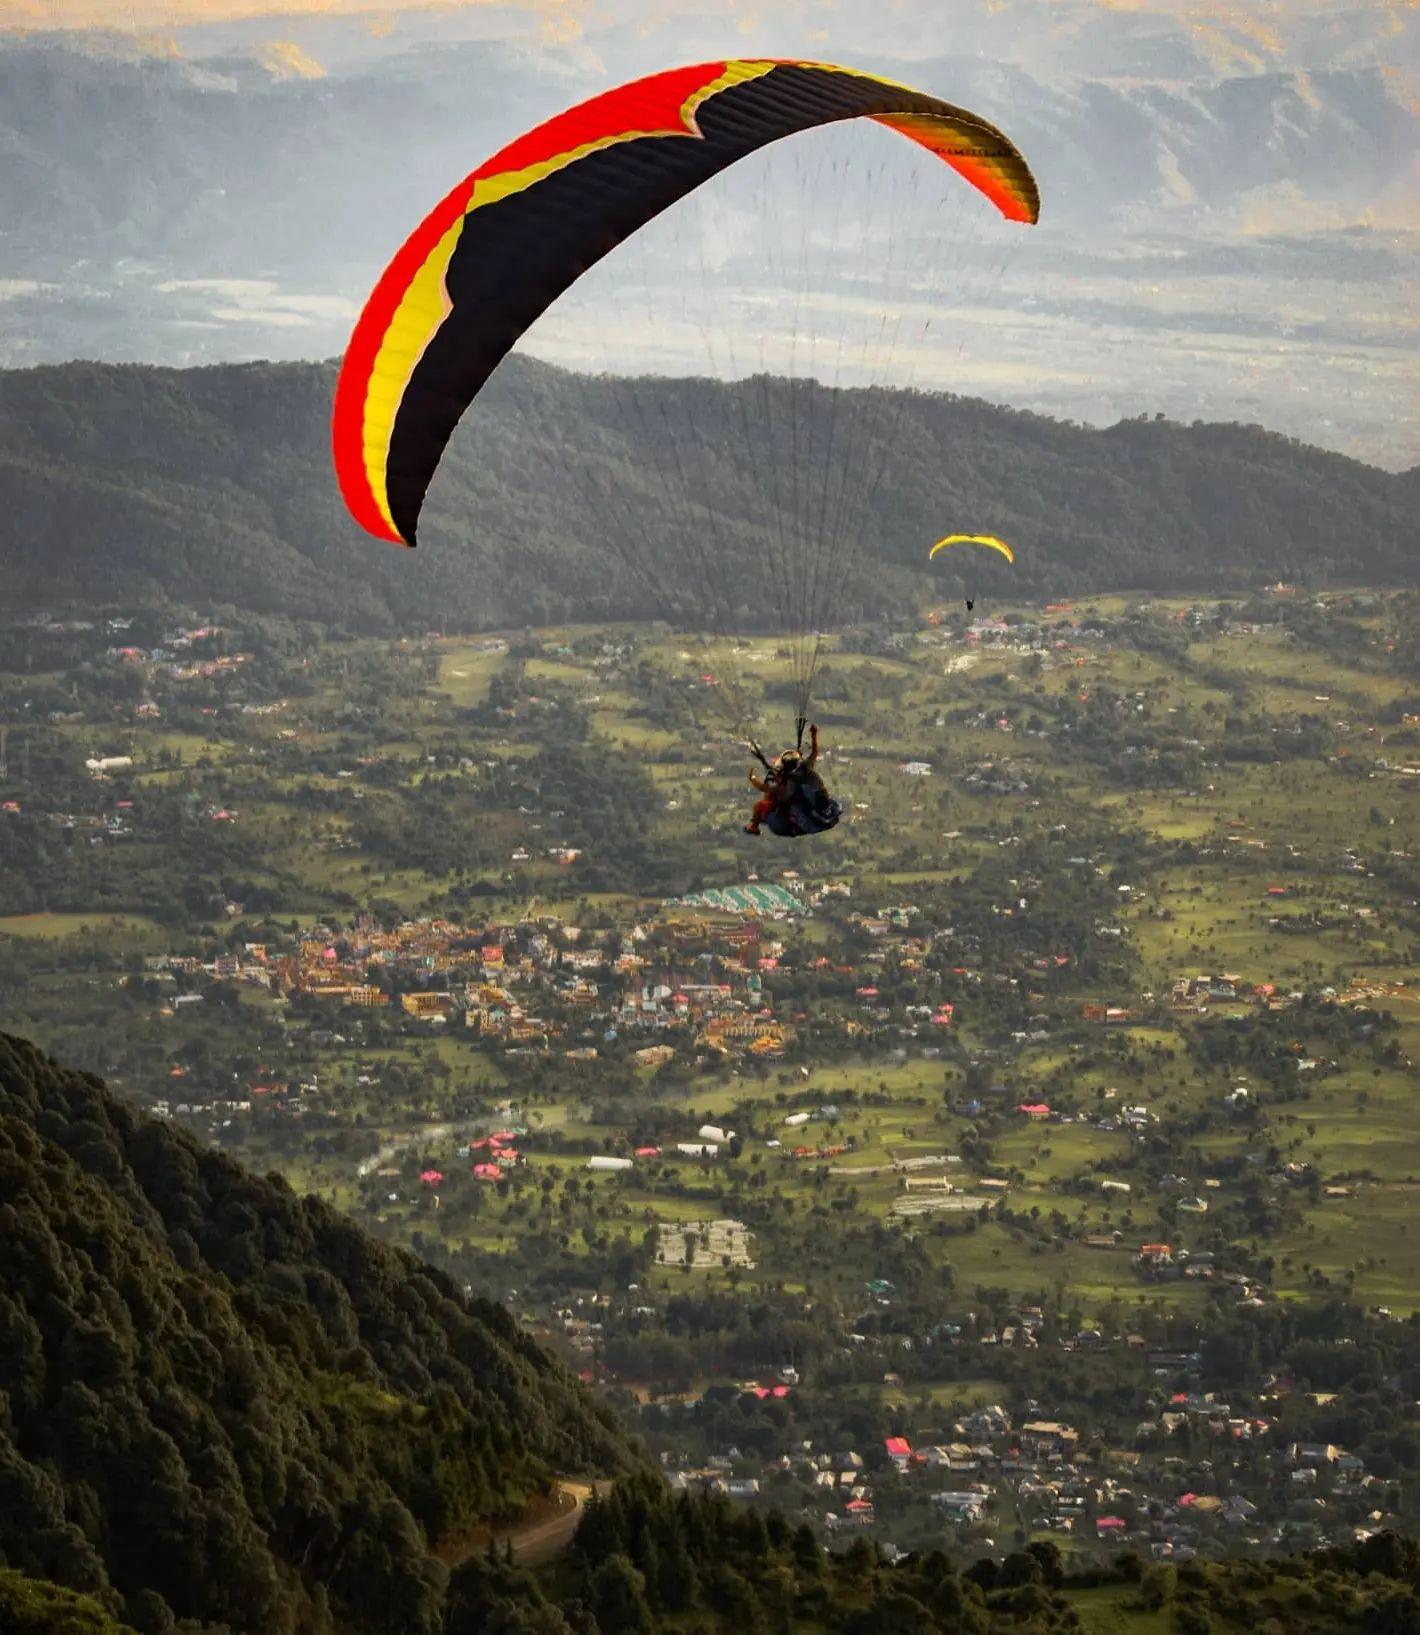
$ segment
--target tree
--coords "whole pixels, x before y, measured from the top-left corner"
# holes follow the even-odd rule
[[[793,1532],[791,1546],[794,1562],[799,1572],[820,1578],[824,1571],[824,1553],[810,1525],[806,1522],[800,1524]]]
[[[1026,1552],[1013,1552],[1001,1562],[995,1585],[1001,1589],[1013,1589],[1042,1582],[1042,1565],[1033,1554]]]
[[[1146,1610],[1157,1611],[1174,1598],[1177,1585],[1177,1571],[1170,1563],[1155,1563],[1146,1568],[1140,1581],[1140,1601]]]
[[[868,1606],[851,1615],[842,1627],[845,1635],[940,1635],[941,1627],[927,1607],[909,1595],[898,1591],[891,1591],[878,1597]]]
[[[1058,1545],[1049,1540],[1041,1540],[1030,1543],[1027,1548],[1027,1553],[1035,1559],[1039,1566],[1042,1580],[1049,1588],[1059,1588],[1063,1585],[1065,1576],[1063,1555]]]
[[[595,1571],[592,1580],[592,1605],[604,1635],[654,1635],[654,1625],[645,1593],[645,1578],[625,1556],[618,1553],[607,1557]]]

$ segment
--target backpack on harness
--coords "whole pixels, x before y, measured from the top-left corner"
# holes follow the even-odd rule
[[[765,820],[766,827],[776,836],[790,838],[822,833],[835,827],[842,815],[842,808],[839,802],[824,791],[814,792],[805,789],[801,781],[795,779],[786,801],[776,804]]]

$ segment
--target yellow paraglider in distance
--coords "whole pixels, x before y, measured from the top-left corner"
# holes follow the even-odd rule
[[[953,545],[963,543],[973,543],[993,549],[1002,554],[1009,563],[1014,563],[1014,552],[1008,544],[996,536],[962,534],[958,533],[947,536],[935,544],[929,552],[929,561],[942,550]]]

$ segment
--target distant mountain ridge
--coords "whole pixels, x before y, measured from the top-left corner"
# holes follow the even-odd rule
[[[509,40],[425,41],[356,65],[332,37],[291,51],[317,69],[324,54],[334,71],[304,78],[271,52],[271,24],[263,42],[208,56],[108,54],[54,37],[0,44],[0,207],[9,226],[6,276],[51,277],[74,261],[75,232],[83,233],[85,264],[76,281],[105,277],[104,261],[135,257],[180,278],[276,276],[304,289],[315,272],[328,276],[322,292],[365,286],[410,219],[410,199],[433,198],[516,131],[621,79],[717,54],[715,26],[683,40],[626,28],[608,33],[601,56],[557,44],[530,48]],[[1281,186],[1305,231],[1317,208],[1327,201],[1377,209],[1401,202],[1414,128],[1404,89],[1378,67],[1382,36],[1370,16],[1356,21],[1360,61],[1325,60],[1305,69],[1282,60],[1202,59],[1188,29],[1151,32],[1122,55],[1118,12],[1101,28],[1076,11],[1085,29],[1059,31],[1051,48],[999,26],[974,39],[973,18],[952,19],[922,37],[931,55],[894,55],[890,31],[866,56],[860,39],[839,41],[835,58],[931,89],[995,116],[1036,160],[1053,220],[1083,221],[1097,232],[1110,217],[1225,210]],[[359,35],[349,19],[327,20],[328,34]],[[470,98],[470,86],[495,87],[497,94]],[[294,18],[288,42],[305,32]]]
[[[1032,160],[1046,205],[1038,228],[1013,236],[1005,265],[982,222],[983,244],[915,291],[934,322],[912,370],[916,381],[1102,424],[1144,411],[1259,421],[1393,468],[1414,460],[1408,285],[1413,255],[1415,9],[1369,1],[1290,16],[1284,29],[1222,14],[1203,23],[1179,0],[1127,10],[1074,1],[1000,0],[979,8],[906,0],[883,19],[870,0],[842,0],[825,32],[814,8],[765,8],[727,35],[724,6],[689,0],[648,19],[642,1],[556,8],[490,3],[398,9],[383,20],[323,10],[183,25],[161,34],[0,34],[1,366],[87,358],[184,366],[259,358],[307,360],[336,354],[379,271],[426,207],[518,132],[609,86],[674,64],[737,53],[830,58],[934,91],[997,122]],[[655,333],[570,299],[534,339],[534,350],[566,366],[694,373],[706,367],[696,332],[675,322],[682,306],[730,299],[762,312],[815,234],[820,205],[783,149],[766,170],[732,171],[605,267],[599,287],[655,311]],[[935,253],[960,242],[954,197],[942,218],[888,206],[881,179],[935,193],[919,152],[868,130],[813,138],[805,155],[852,154],[837,171],[834,209],[864,232]],[[863,297],[838,259],[818,256],[809,288],[830,302]],[[715,278],[688,278],[706,241]]]
[[[737,422],[741,393],[787,394],[788,384],[587,378],[518,357],[506,363],[460,429],[431,491],[420,549],[404,552],[366,538],[345,516],[330,468],[328,430],[333,371],[329,365],[232,365],[189,371],[82,363],[0,373],[0,569],[7,612],[162,601],[189,607],[229,606],[374,630],[416,627],[495,628],[572,618],[652,617],[662,610],[616,566],[618,529],[662,541],[671,568],[689,515],[707,520],[745,623],[762,622],[769,597],[766,541],[779,520]],[[854,407],[864,427],[858,469],[885,473],[866,525],[860,589],[869,607],[898,610],[927,594],[956,595],[962,564],[925,561],[927,545],[958,525],[999,533],[1017,548],[1017,567],[972,565],[973,582],[999,594],[1070,594],[1125,587],[1203,591],[1300,576],[1323,582],[1409,582],[1420,528],[1420,491],[1413,472],[1398,476],[1251,427],[1137,420],[1099,431],[949,395],[880,391]],[[690,491],[671,495],[664,475],[687,392],[705,443],[681,475]],[[616,504],[589,508],[577,478],[592,469]]]

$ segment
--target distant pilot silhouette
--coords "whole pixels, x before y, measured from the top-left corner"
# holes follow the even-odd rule
[[[974,609],[974,600],[970,599],[966,599],[965,604],[966,611],[969,613]]]

